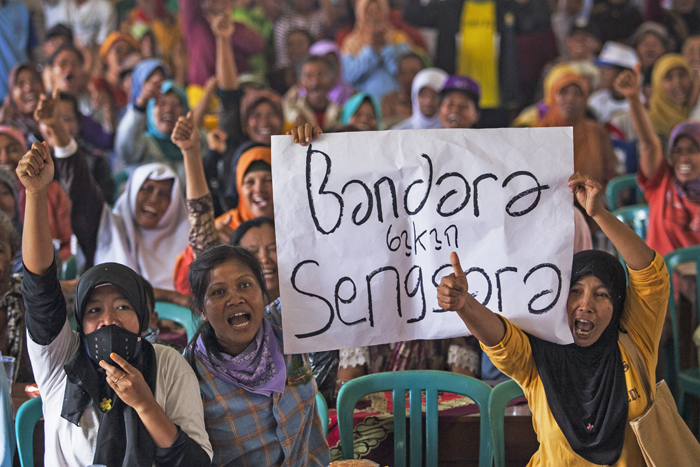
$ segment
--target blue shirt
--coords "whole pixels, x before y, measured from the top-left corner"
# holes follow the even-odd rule
[[[7,0],[0,8],[0,100],[4,100],[8,92],[8,82],[9,72],[18,64],[27,62],[29,57],[28,52],[38,44],[33,28],[28,10],[25,4],[11,0]]]
[[[405,43],[385,45],[380,54],[368,46],[364,46],[357,55],[343,54],[342,59],[342,69],[345,80],[358,90],[369,93],[380,102],[385,94],[396,91],[399,87],[396,77],[398,70],[398,64],[401,57],[410,52],[410,47]]]

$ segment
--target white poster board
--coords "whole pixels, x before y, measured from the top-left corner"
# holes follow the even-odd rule
[[[502,314],[527,332],[558,343],[572,343],[565,310],[570,278],[574,238],[573,199],[566,183],[573,171],[573,132],[571,128],[394,131],[325,134],[306,148],[292,142],[291,136],[273,136],[272,155],[274,203],[285,354],[339,349],[419,339],[437,339],[468,335],[469,331],[456,313],[443,311],[437,306],[436,287],[442,277],[452,272],[449,253],[457,250],[468,279],[470,292],[493,311]]]

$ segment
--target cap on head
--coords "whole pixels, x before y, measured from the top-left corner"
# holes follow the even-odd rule
[[[443,88],[440,92],[441,100],[448,94],[455,91],[461,92],[467,95],[474,103],[478,108],[481,95],[481,89],[478,83],[468,76],[460,75],[450,75],[445,82]]]
[[[619,67],[634,70],[636,66],[639,62],[637,54],[633,48],[616,42],[608,41],[605,44],[598,58],[595,62],[596,66],[610,67]]]

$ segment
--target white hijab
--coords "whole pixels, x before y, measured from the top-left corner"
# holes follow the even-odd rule
[[[448,76],[446,72],[438,68],[428,68],[420,71],[414,78],[412,85],[412,116],[396,125],[391,129],[434,129],[442,127],[438,113],[431,117],[424,116],[421,112],[418,97],[419,92],[425,87],[429,87],[439,93],[443,88]]]
[[[170,290],[174,290],[173,276],[176,257],[188,246],[189,224],[185,200],[180,188],[178,177],[168,166],[158,163],[152,163],[137,167],[128,180],[124,193],[120,196],[112,211],[105,205],[99,225],[95,265],[107,262],[116,262],[129,267],[140,274],[151,283],[153,287]],[[149,179],[156,181],[174,179],[170,204],[156,228],[145,230],[135,223],[135,211],[137,195],[144,182]]]

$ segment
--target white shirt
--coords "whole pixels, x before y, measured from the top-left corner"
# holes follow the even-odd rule
[[[62,330],[51,344],[44,346],[35,343],[27,332],[27,346],[35,377],[42,399],[42,406],[45,423],[45,456],[44,461],[46,466],[92,466],[99,425],[99,417],[92,405],[85,410],[81,418],[79,427],[61,417],[67,375],[63,368],[64,364],[73,356],[81,342],[79,334],[70,329],[67,320]],[[172,421],[177,425],[211,457],[213,453],[204,424],[204,415],[198,381],[193,371],[185,359],[173,349],[159,344],[154,344],[157,368],[155,399]]]
[[[55,5],[51,5],[47,2],[44,7],[47,30],[58,24],[68,25],[72,30],[76,40],[81,42],[86,47],[98,46],[103,43],[108,35],[116,29],[117,23],[117,16],[113,4],[107,0],[87,0],[79,6],[75,0],[59,0]]]
[[[611,89],[601,89],[591,94],[588,100],[588,105],[595,113],[598,119],[598,121],[604,124],[610,122],[611,118],[616,114],[629,111],[629,105],[626,99],[617,100],[613,97]]]

